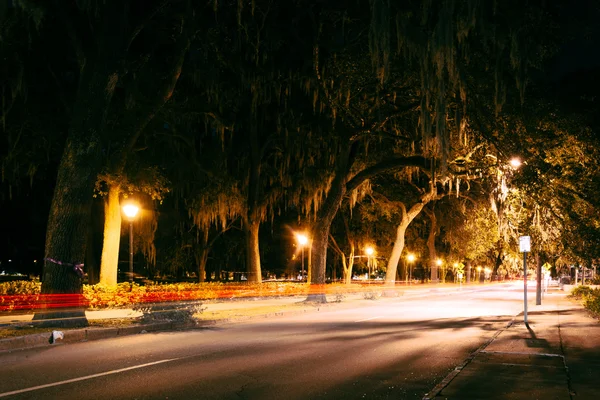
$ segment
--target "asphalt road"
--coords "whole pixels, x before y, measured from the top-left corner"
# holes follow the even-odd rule
[[[475,350],[484,344],[522,310],[522,286],[515,284],[489,286],[449,293],[431,292],[424,296],[360,301],[357,306],[334,308],[309,313],[270,318],[189,331],[145,334],[0,354],[0,397],[19,399],[359,399],[420,399]]]

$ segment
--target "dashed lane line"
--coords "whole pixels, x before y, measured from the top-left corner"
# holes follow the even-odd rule
[[[374,317],[368,318],[355,321],[354,322],[356,323],[363,322],[376,319],[378,318],[382,318],[384,316],[376,316]]]
[[[85,376],[37,386],[16,390],[8,392],[0,393],[0,397],[5,397],[14,395],[38,390],[77,382],[96,378],[109,375],[116,374],[136,369],[143,368],[179,360],[189,357],[182,357],[178,358],[166,359],[148,363],[128,367]]]

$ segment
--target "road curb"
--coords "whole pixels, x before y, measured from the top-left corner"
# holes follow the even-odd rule
[[[64,337],[52,344],[50,340],[53,330],[50,330],[46,333],[41,333],[0,339],[0,352],[9,352],[15,350],[20,350],[39,347],[58,345],[62,343],[73,343],[104,339],[152,332],[166,331],[191,327],[187,324],[178,324],[168,321],[156,323],[124,327],[96,328],[86,328],[66,330],[54,329],[63,333]]]
[[[199,329],[224,323],[230,323],[241,322],[256,319],[264,319],[279,316],[298,314],[314,311],[319,311],[322,307],[318,307],[314,309],[306,309],[295,311],[288,311],[274,312],[249,316],[244,316],[221,319],[213,319],[199,320],[194,323],[179,323],[168,321],[122,327],[96,328],[86,328],[66,330],[54,329],[63,332],[64,338],[59,340],[55,344],[49,343],[53,330],[49,329],[47,333],[41,333],[0,339],[0,352],[7,352],[32,348],[59,345],[62,343],[73,343],[97,340],[154,332],[159,332],[194,329]]]
[[[257,319],[264,319],[281,316],[301,314],[309,312],[317,312],[324,308],[328,308],[332,305],[342,305],[343,303],[336,303],[332,302],[311,308],[307,307],[300,310],[292,310],[272,312],[262,314],[233,317],[221,319],[202,319],[198,320],[194,323],[178,323],[170,321],[164,321],[152,323],[121,327],[97,328],[88,328],[74,329],[61,331],[60,328],[55,329],[49,329],[47,333],[41,333],[0,339],[0,352],[9,352],[15,350],[20,350],[39,347],[58,345],[62,343],[74,343],[154,332],[195,329],[200,329],[221,324],[241,322]],[[59,340],[54,344],[50,344],[50,338],[53,330],[57,330],[63,332],[64,338]]]

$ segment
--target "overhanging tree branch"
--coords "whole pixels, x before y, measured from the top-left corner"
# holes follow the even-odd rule
[[[382,135],[378,131],[382,130],[386,123],[407,113],[414,110],[419,107],[420,103],[416,102],[413,102],[398,110],[394,113],[389,115],[381,121],[377,121],[372,124],[370,128],[366,129],[359,129],[356,134],[353,134],[350,139],[350,141],[358,140],[366,135],[378,132],[378,135]],[[390,137],[393,137],[397,139],[404,139],[399,137],[391,135],[387,135]]]
[[[407,167],[417,167],[426,170],[431,166],[432,159],[421,156],[410,156],[408,157],[401,157],[382,161],[363,170],[358,173],[346,183],[346,191],[350,192],[355,189],[366,180],[384,172]]]

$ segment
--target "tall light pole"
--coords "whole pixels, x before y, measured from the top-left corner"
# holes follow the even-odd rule
[[[129,250],[130,251],[129,258],[129,279],[130,283],[133,283],[133,222],[139,211],[139,207],[133,203],[129,203],[123,206],[123,210],[124,214],[128,217],[130,225]]]
[[[304,277],[304,248],[305,246],[308,242],[308,237],[304,234],[297,234],[296,237],[297,241],[301,248],[301,278],[303,281]]]
[[[438,258],[436,261],[436,264],[438,268],[438,278],[437,282],[439,282],[440,279],[439,278],[441,274],[441,270],[442,268],[443,262],[442,260]],[[445,283],[445,278],[444,276],[444,282],[442,283]]]

